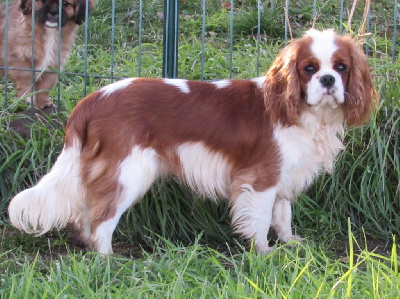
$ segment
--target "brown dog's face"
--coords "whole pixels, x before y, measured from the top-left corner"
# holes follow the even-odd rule
[[[26,72],[18,69],[30,69],[32,65],[32,60],[34,56],[34,69],[45,69],[50,66],[56,68],[64,65],[72,45],[77,27],[85,21],[86,11],[90,12],[95,4],[95,0],[20,0],[9,4],[8,34],[5,36],[5,25],[6,5],[0,2],[0,66],[6,65],[10,68],[7,70],[8,78],[13,82],[19,98],[25,98],[30,103],[32,97],[25,97],[32,92],[32,80],[30,72]],[[38,73],[35,76],[33,103],[39,110],[52,105],[49,96],[49,90],[57,83],[57,76],[52,73]],[[59,22],[62,27],[61,41],[58,34],[53,34],[59,29]],[[8,51],[5,51],[5,41],[7,41]],[[0,68],[0,77],[5,72]],[[31,25],[34,16],[35,26]],[[62,47],[51,46],[58,44]]]
[[[59,23],[60,1],[61,1],[61,26],[64,26],[70,19],[75,20],[75,23],[79,25],[84,21],[85,15],[85,6],[86,0],[35,0],[34,3],[35,13],[35,17],[40,23],[45,25],[49,27],[53,27],[57,28]],[[32,11],[32,0],[20,0],[20,7],[24,15],[30,14]],[[91,8],[89,6],[89,11]]]

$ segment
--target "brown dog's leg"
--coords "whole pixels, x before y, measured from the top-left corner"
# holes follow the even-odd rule
[[[57,75],[52,73],[43,73],[40,77],[35,84],[35,90],[41,92],[38,92],[35,96],[36,100],[34,104],[38,109],[42,109],[46,107],[54,107],[54,103],[49,99],[49,90],[53,88],[56,85],[57,81]]]
[[[12,81],[17,92],[17,97],[20,98],[25,98],[25,102],[29,104],[31,103],[31,97],[27,95],[32,94],[32,83],[31,74],[29,71],[15,70],[9,70],[7,74],[10,80]],[[33,94],[33,100],[35,104],[35,97]]]

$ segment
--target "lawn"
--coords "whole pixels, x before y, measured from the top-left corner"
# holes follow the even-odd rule
[[[10,226],[7,217],[8,202],[18,192],[34,184],[49,170],[62,149],[65,120],[75,105],[84,95],[110,82],[111,78],[139,76],[161,77],[162,63],[162,0],[143,1],[142,22],[139,1],[118,0],[115,7],[114,46],[111,46],[112,0],[99,0],[88,24],[88,31],[81,25],[74,46],[60,79],[60,88],[53,88],[52,98],[60,101],[60,113],[36,118],[32,122],[22,114],[27,108],[22,99],[17,99],[11,83],[0,85],[0,95],[8,88],[7,106],[0,113],[0,298],[179,298],[183,297],[206,298],[342,298],[400,298],[399,254],[400,216],[400,63],[398,54],[392,62],[394,4],[391,0],[380,1],[371,6],[370,35],[365,39],[380,103],[368,124],[347,130],[345,141],[346,147],[337,160],[333,173],[321,176],[293,205],[294,230],[305,238],[303,244],[275,245],[276,250],[267,255],[256,253],[251,244],[247,244],[231,231],[227,203],[216,204],[199,198],[173,182],[160,182],[154,185],[142,201],[123,216],[114,237],[114,256],[102,257],[85,249],[75,241],[68,230],[54,231],[38,238],[18,232]],[[179,34],[179,77],[190,79],[252,78],[264,72],[284,43],[284,10],[281,1],[263,1],[259,42],[257,38],[257,0],[234,1],[234,32],[230,35],[230,1],[207,1],[205,24],[204,51],[202,56],[202,1],[181,0],[180,5]],[[289,13],[292,33],[295,38],[312,25],[313,1],[303,0],[290,4]],[[339,1],[316,1],[317,28],[340,28]],[[361,27],[365,1],[358,1],[350,29],[347,22],[352,3],[345,4],[342,28],[356,35]],[[30,124],[21,136],[9,128],[16,121]],[[84,47],[85,33],[88,41],[86,56]],[[88,73],[86,78],[77,74],[83,74],[86,64]],[[232,64],[229,58],[232,44]],[[0,104],[4,108],[3,95]]]

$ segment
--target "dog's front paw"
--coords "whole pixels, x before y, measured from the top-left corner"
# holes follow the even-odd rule
[[[259,253],[267,254],[272,252],[274,249],[274,248],[269,246],[268,240],[262,239],[263,240],[254,239],[254,247],[256,252]]]
[[[266,246],[256,246],[255,248],[257,253],[267,254],[271,253],[274,249],[273,247],[269,247],[268,245]]]
[[[46,101],[38,101],[35,103],[35,107],[41,110],[44,110],[46,108],[52,109],[56,108],[56,107],[52,101],[48,100]]]
[[[281,236],[279,236],[279,240],[284,244],[293,242],[294,243],[298,242],[302,243],[303,242],[303,238],[302,237],[298,235],[294,235],[291,233],[289,234],[285,234]]]
[[[56,107],[52,101],[47,97],[42,96],[39,94],[38,94],[33,97],[33,103],[34,107],[40,110],[44,110],[46,108],[54,108]],[[31,97],[27,97],[25,100],[25,104],[26,102],[29,106],[32,102],[32,98]]]

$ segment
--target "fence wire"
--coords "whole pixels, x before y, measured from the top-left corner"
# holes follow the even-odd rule
[[[62,71],[61,64],[61,30],[59,30],[58,63],[56,69],[35,69],[34,45],[35,35],[35,6],[38,1],[32,1],[32,55],[30,68],[16,68],[9,64],[7,57],[10,49],[9,40],[9,7],[14,2],[7,0],[0,0],[1,9],[5,11],[4,16],[4,35],[0,45],[4,61],[1,66],[0,97],[4,111],[13,111],[22,105],[23,100],[17,98],[6,70],[17,70],[31,73],[31,102],[32,107],[36,74],[47,72],[55,72],[58,76],[58,82],[51,94],[59,112],[65,98],[77,94],[81,97],[101,86],[122,78],[135,76],[176,77],[179,71],[179,58],[191,56],[177,39],[197,39],[191,43],[200,45],[196,51],[197,59],[192,63],[201,69],[187,79],[211,80],[218,79],[207,66],[208,59],[218,59],[208,54],[207,45],[214,35],[222,35],[221,47],[228,45],[228,56],[221,52],[221,61],[228,60],[228,77],[252,75],[257,76],[266,70],[263,61],[262,48],[269,44],[283,44],[289,40],[292,33],[306,30],[315,23],[318,28],[334,27],[341,33],[351,31],[346,21],[354,1],[335,0],[321,2],[316,0],[303,1],[302,5],[307,5],[308,12],[300,7],[298,1],[258,0],[248,1],[247,7],[255,10],[255,26],[243,36],[242,29],[238,27],[237,18],[241,14],[245,1],[220,1],[212,0],[186,1],[179,6],[178,0],[146,0],[134,1],[98,0],[93,11],[89,13],[89,0],[86,0],[85,20],[84,25],[80,27],[67,63]],[[255,45],[255,69],[242,73],[243,69],[235,70],[235,44],[237,36],[249,38]],[[365,52],[370,55],[375,46],[374,33],[383,21],[376,15],[382,7],[375,2],[369,9],[367,17],[367,31],[372,33],[366,39]],[[395,63],[398,55],[397,34],[398,0],[394,0],[392,8],[393,19],[385,21],[391,29],[391,63]],[[179,19],[188,17],[185,10],[189,10],[186,6],[191,6],[191,18],[198,20],[199,32],[190,37],[183,32]],[[271,16],[274,11],[278,11],[276,22],[283,30],[280,36],[271,37],[264,27],[265,20]],[[209,7],[221,9],[221,17],[229,16],[229,21],[225,23],[226,28],[215,28]],[[108,48],[108,58],[98,56],[98,49]],[[159,55],[160,42],[164,51],[175,48],[175,52],[169,52],[163,56]],[[59,1],[59,29],[61,24],[63,1]],[[164,23],[164,39],[161,43],[158,32]],[[364,9],[363,2],[359,1],[357,9]],[[134,64],[126,58],[134,56]],[[154,63],[150,68],[145,59]],[[171,8],[176,9],[176,14],[171,14]],[[110,43],[105,46],[104,41]],[[312,15],[307,19],[308,14]]]

